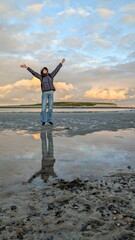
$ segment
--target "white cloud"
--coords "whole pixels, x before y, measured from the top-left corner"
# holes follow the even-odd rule
[[[38,3],[30,5],[29,5],[26,10],[27,10],[33,13],[37,13],[41,11],[44,6],[44,4],[36,4]]]
[[[90,13],[83,9],[78,9],[77,14],[85,17],[90,15]]]
[[[135,4],[130,4],[126,5],[120,8],[121,11],[135,11]]]
[[[5,3],[0,2],[0,14],[6,13],[5,12],[7,9],[6,5],[3,4]]]
[[[85,17],[89,16],[91,14],[82,8],[77,9],[71,8],[69,8],[64,11],[58,13],[58,15],[65,15],[63,16],[68,15],[73,15],[74,14],[79,15]]]
[[[62,42],[63,46],[67,47],[71,47],[72,48],[77,49],[81,48],[82,44],[82,42],[80,38],[75,37],[71,37],[71,38],[64,39],[63,44]]]
[[[134,49],[135,43],[135,33],[131,33],[124,35],[118,39],[120,40],[118,41],[117,42],[119,49],[121,49],[121,47],[123,51],[129,49],[131,51],[135,50]]]
[[[92,42],[93,43],[95,48],[97,47],[95,46],[98,46],[102,48],[108,48],[110,46],[110,42],[101,36],[100,35],[99,33],[94,33],[93,35],[89,34],[90,35],[87,35],[86,39],[87,43],[88,41],[90,46]]]
[[[107,18],[109,18],[115,15],[115,11],[108,9],[104,8],[100,8],[96,10],[96,13],[102,17]]]
[[[45,26],[52,27],[55,22],[56,24],[56,20],[58,20],[54,17],[46,16],[43,17],[38,20],[39,23],[44,25]]]
[[[121,19],[121,21],[124,25],[124,23],[135,24],[135,15],[128,14],[124,14]]]
[[[72,99],[73,95],[69,94],[71,95],[65,95],[64,97],[60,97],[60,101],[66,101],[70,99]]]
[[[118,101],[125,100],[127,98],[128,88],[122,89],[107,88],[105,89],[99,88],[101,89],[97,88],[93,87],[93,88],[89,90],[84,93],[84,97],[89,99],[104,100]]]
[[[74,87],[72,84],[68,84],[64,82],[54,82],[54,84],[56,88],[57,89],[66,90],[67,91],[75,89],[74,88]]]
[[[0,87],[0,95],[3,95],[3,97],[1,101],[1,105],[6,104],[21,104],[34,103],[38,103],[40,100],[40,82],[38,79],[34,78],[32,80],[24,79],[11,84],[8,84]]]
[[[5,86],[0,86],[0,94],[1,104],[4,104],[8,102],[10,98],[10,103],[20,104],[33,103],[37,103],[40,101],[41,89],[41,85],[39,79],[38,79],[34,77],[31,80],[27,79],[23,79],[11,84],[3,85]],[[72,97],[71,94],[66,94],[66,91],[70,91],[74,89],[74,87],[72,84],[68,84],[64,82],[55,82],[56,91],[58,88],[59,92],[59,95],[60,97],[64,95],[63,99],[68,99]]]
[[[7,53],[6,52],[10,53],[17,52],[20,46],[20,43],[18,39],[17,38],[16,34],[9,34],[9,32],[8,31],[4,29],[4,30],[1,31],[1,35],[0,40],[1,41],[0,48],[1,52]]]
[[[94,39],[96,40],[95,41],[97,44],[98,45],[101,47],[105,48],[109,47],[110,44],[109,41],[106,40],[102,38],[98,37]]]

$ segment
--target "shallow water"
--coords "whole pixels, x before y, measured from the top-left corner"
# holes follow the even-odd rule
[[[116,170],[129,170],[128,168],[134,169],[135,165],[135,129],[122,130],[116,131],[103,131],[91,133],[81,136],[78,135],[73,137],[66,136],[65,133],[66,129],[61,129],[57,128],[53,131],[50,129],[45,129],[40,132],[33,133],[29,133],[26,131],[17,131],[7,130],[2,132],[0,142],[1,146],[0,159],[0,185],[2,189],[24,182],[30,182],[39,187],[45,182],[54,178],[59,178],[71,180],[78,177],[82,179],[96,179],[102,176],[104,176]]]

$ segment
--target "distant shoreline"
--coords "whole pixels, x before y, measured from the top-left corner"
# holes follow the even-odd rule
[[[54,109],[59,109],[57,108],[64,109],[62,108],[73,109],[77,109],[79,108],[86,109],[90,108],[95,109],[100,109],[104,108],[111,109],[135,109],[135,107],[131,106],[119,106],[115,103],[95,102],[54,102]],[[27,109],[32,108],[34,109],[41,108],[41,104],[39,103],[35,104],[31,104],[11,105],[6,105],[0,106],[0,109],[5,108],[9,108],[16,109],[16,108],[20,109],[25,108]]]
[[[83,108],[100,107],[112,107],[116,108],[117,106],[117,104],[113,103],[96,102],[54,102],[53,106],[55,107],[53,108],[81,108],[79,107]],[[1,104],[0,108],[41,108],[41,104],[39,103],[35,103],[37,104],[28,104],[12,105],[4,105],[2,106]]]
[[[71,109],[80,109],[78,108],[85,109],[91,108],[96,109],[101,109],[105,108],[110,109],[135,109],[135,107],[125,106],[126,107],[116,106],[54,106],[54,109],[60,109],[58,108],[62,109],[66,109],[64,108]],[[14,109],[18,109],[16,108],[20,109],[24,108],[28,109],[31,108],[35,109],[39,108],[40,110],[41,106],[0,106],[0,110],[1,109],[5,108],[4,109],[8,108],[7,109],[9,108]]]

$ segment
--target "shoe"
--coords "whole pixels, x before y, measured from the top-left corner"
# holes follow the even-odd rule
[[[46,125],[45,124],[45,122],[42,122],[42,126]]]
[[[53,122],[49,122],[50,125],[53,125]]]

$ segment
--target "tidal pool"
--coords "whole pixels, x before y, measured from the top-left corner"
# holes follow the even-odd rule
[[[22,183],[23,182],[36,184],[36,186],[40,186],[45,182],[54,178],[61,178],[67,180],[72,180],[76,178],[87,179],[96,179],[117,170],[133,170],[135,166],[135,129],[122,130],[116,131],[105,131],[95,132],[84,135],[77,135],[72,137],[66,136],[64,133],[59,135],[59,131],[53,131],[50,129],[44,130],[40,132],[32,133],[25,131],[5,131],[1,132],[0,172],[0,185],[1,189]]]

